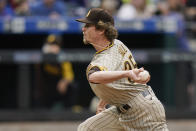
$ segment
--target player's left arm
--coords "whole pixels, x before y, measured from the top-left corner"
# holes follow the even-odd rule
[[[101,99],[100,100],[97,106],[96,114],[100,113],[101,112],[106,109],[106,106],[108,103]]]

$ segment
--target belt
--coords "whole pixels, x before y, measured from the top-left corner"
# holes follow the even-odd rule
[[[118,113],[122,113],[122,114],[127,112],[131,107],[130,105],[126,104],[125,105],[119,106],[117,108]],[[148,90],[146,90],[140,93],[144,96],[142,97],[144,97],[148,96],[150,93]]]
[[[120,106],[117,107],[117,109],[118,113],[122,113],[122,114],[128,111],[131,107],[127,104],[124,105]]]

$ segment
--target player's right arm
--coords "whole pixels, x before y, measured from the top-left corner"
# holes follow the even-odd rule
[[[139,73],[145,70],[142,68],[138,68],[140,69],[134,68],[136,69],[121,71],[97,71],[92,73],[88,75],[88,78],[89,82],[94,83],[101,84],[105,84],[110,83],[117,80],[124,78],[129,78],[135,82],[143,84],[146,84],[149,80],[149,79],[145,81],[143,81],[141,75],[140,77]],[[150,76],[149,77],[150,79]]]

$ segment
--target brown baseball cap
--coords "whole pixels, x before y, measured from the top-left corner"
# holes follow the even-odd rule
[[[111,14],[106,10],[99,8],[93,8],[89,10],[85,18],[77,19],[75,20],[82,23],[96,24],[100,21],[105,22],[103,23],[110,22],[113,26],[114,24],[114,20]]]

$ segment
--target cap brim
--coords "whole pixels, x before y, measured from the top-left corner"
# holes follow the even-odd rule
[[[90,24],[93,23],[85,18],[81,19],[76,19],[76,21],[83,23],[88,23]]]

